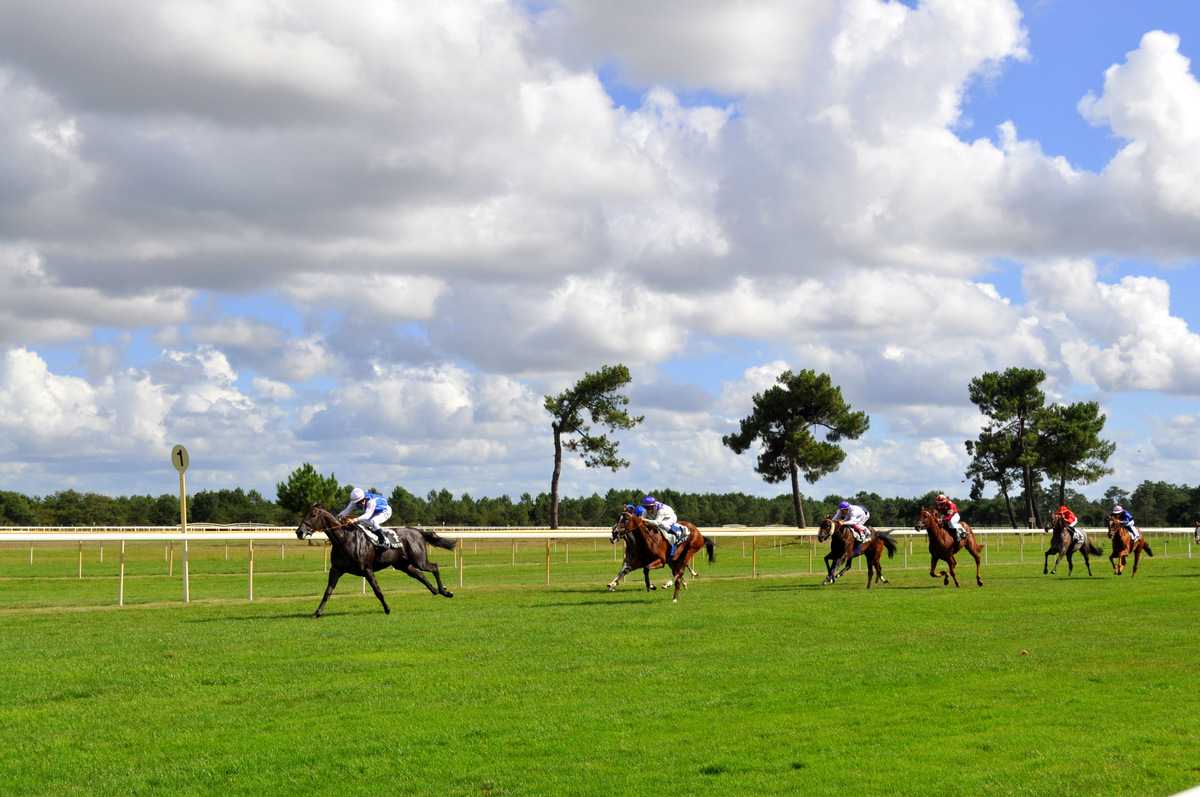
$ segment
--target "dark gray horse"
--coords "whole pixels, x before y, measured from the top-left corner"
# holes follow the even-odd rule
[[[1073,535],[1065,522],[1062,518],[1056,517],[1051,525],[1046,526],[1045,531],[1053,533],[1050,548],[1046,551],[1044,559],[1044,574],[1054,574],[1065,555],[1068,562],[1068,575],[1072,575],[1073,567],[1072,557],[1075,552],[1082,552],[1090,577],[1091,575],[1089,555],[1094,556],[1102,556],[1102,550],[1095,546],[1085,534]],[[1053,570],[1048,570],[1048,557],[1053,553],[1058,553]]]
[[[393,529],[402,544],[397,548],[377,549],[362,528],[352,520],[335,516],[318,503],[314,503],[296,530],[298,539],[306,539],[316,532],[324,532],[332,545],[328,586],[313,618],[319,618],[340,577],[345,573],[366,578],[386,613],[391,613],[375,576],[375,571],[392,567],[405,573],[418,580],[435,595],[453,597],[452,593],[443,586],[437,564],[427,560],[426,543],[452,551],[458,543],[441,537],[434,533],[409,527]],[[438,586],[435,590],[421,571],[433,572]]]

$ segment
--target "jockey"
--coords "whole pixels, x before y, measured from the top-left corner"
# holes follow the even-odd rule
[[[1120,505],[1116,505],[1108,517],[1114,519],[1119,523],[1129,532],[1132,542],[1135,543],[1141,538],[1140,532],[1136,527],[1134,519],[1132,515]]]
[[[672,554],[675,547],[686,538],[686,531],[679,526],[675,511],[669,506],[656,500],[653,496],[646,496],[641,504],[644,511],[643,517],[646,522],[656,527],[663,533],[671,547]]]
[[[939,494],[936,499],[935,505],[938,511],[941,515],[940,521],[943,526],[951,531],[956,540],[960,539],[966,534],[960,524],[960,519],[957,506],[943,494]]]
[[[870,535],[870,531],[865,527],[871,514],[862,506],[854,505],[844,500],[839,503],[837,512],[831,518],[850,526],[859,542],[863,542]]]
[[[1059,507],[1055,514],[1055,519],[1061,519],[1066,527],[1074,533],[1075,527],[1078,521],[1076,515],[1064,505]]]
[[[387,544],[380,525],[391,516],[392,510],[384,496],[368,492],[356,487],[352,489],[350,496],[350,503],[339,513],[338,517],[346,517],[357,508],[361,513],[357,519],[358,523],[374,535],[378,539],[372,541],[380,545]]]
[[[1085,536],[1075,527],[1078,521],[1076,515],[1066,506],[1064,505],[1059,507],[1055,514],[1055,519],[1061,519],[1068,533],[1075,537],[1081,537]]]

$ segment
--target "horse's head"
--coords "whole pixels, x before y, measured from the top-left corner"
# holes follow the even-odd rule
[[[628,536],[633,529],[635,521],[640,522],[640,518],[637,516],[635,507],[631,505],[625,505],[621,515],[612,528],[610,542],[614,544],[617,540]]]
[[[915,531],[926,531],[937,527],[939,523],[937,518],[932,511],[922,505],[918,519],[914,527]]]
[[[310,537],[317,531],[324,531],[331,526],[330,520],[332,516],[319,502],[315,502],[306,513],[296,531],[297,539],[306,539]]]
[[[840,522],[833,519],[831,515],[826,515],[820,523],[817,538],[817,542],[824,542],[828,540],[837,526],[840,526]]]
[[[1114,518],[1108,516],[1107,520],[1108,530],[1107,534],[1110,540],[1118,535],[1122,528],[1121,523]]]

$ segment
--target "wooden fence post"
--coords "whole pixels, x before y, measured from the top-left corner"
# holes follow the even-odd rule
[[[118,605],[123,607],[124,587],[125,563],[125,541],[121,540],[121,547],[119,571],[119,592]]]
[[[80,540],[78,544],[78,578],[82,580],[82,540]]]
[[[249,540],[248,561],[248,600],[253,602],[253,585],[254,563],[254,555],[253,540]]]

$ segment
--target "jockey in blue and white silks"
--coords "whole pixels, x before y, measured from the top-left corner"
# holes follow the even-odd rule
[[[1140,538],[1140,532],[1136,527],[1134,519],[1132,515],[1120,505],[1115,505],[1109,517],[1115,520],[1119,523],[1129,532],[1132,542],[1136,543]]]
[[[346,517],[357,508],[362,514],[356,519],[359,523],[373,532],[382,545],[384,539],[381,529],[382,523],[391,517],[392,511],[385,497],[381,495],[368,492],[356,487],[351,492],[349,505],[339,513],[339,517]]]
[[[644,511],[643,517],[645,521],[659,529],[673,548],[687,537],[687,531],[678,525],[678,521],[675,511],[669,506],[658,501],[652,496],[646,496],[641,504]]]
[[[862,506],[854,505],[846,501],[840,501],[837,512],[831,518],[850,526],[858,542],[863,542],[870,537],[870,531],[865,527],[870,517],[869,511]]]

